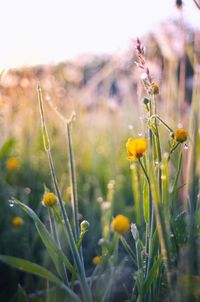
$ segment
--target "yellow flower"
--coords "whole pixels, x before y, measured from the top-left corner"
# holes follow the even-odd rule
[[[98,256],[98,255],[94,257],[92,261],[94,265],[98,265],[101,261],[102,260],[102,256]]]
[[[147,148],[147,142],[145,138],[140,138],[132,139],[134,138],[129,138],[126,144],[127,151],[128,155],[128,159],[130,160],[134,160],[138,158],[142,157],[145,152]]]
[[[155,95],[159,94],[159,88],[158,84],[154,83],[152,83],[151,86],[154,96]]]
[[[11,171],[14,171],[19,169],[20,165],[20,161],[18,159],[14,158],[11,158],[7,160],[6,164],[6,168]]]
[[[180,142],[181,143],[182,143],[187,140],[187,131],[184,129],[177,129],[175,133],[175,137],[176,141]]]
[[[116,232],[123,235],[124,234],[130,229],[130,222],[128,218],[125,216],[120,214],[116,216],[112,221],[111,226],[114,232]]]
[[[24,221],[21,217],[17,216],[13,218],[12,221],[12,225],[16,227],[19,227],[23,225],[24,223]]]
[[[55,205],[56,203],[57,205],[58,200],[56,195],[53,193],[45,193],[43,196],[43,203],[46,207],[50,207]]]

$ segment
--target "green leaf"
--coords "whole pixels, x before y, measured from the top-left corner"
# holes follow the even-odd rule
[[[58,272],[62,277],[61,265],[61,261],[65,264],[68,270],[72,273],[73,271],[73,267],[61,249],[59,249],[55,242],[46,228],[34,211],[26,205],[15,199],[14,198],[14,203],[18,205],[32,218],[34,222],[39,235],[45,246],[48,252],[58,271]]]
[[[158,234],[157,229],[156,229],[153,234],[151,243],[150,256],[151,257],[155,256],[154,255],[154,251],[156,254],[156,249],[157,251],[156,247],[158,244]]]
[[[48,270],[39,265],[23,259],[9,256],[1,255],[0,256],[0,261],[1,261],[7,264],[15,267],[19,269],[20,270],[36,275],[52,282],[62,287],[63,285],[62,281]]]
[[[68,295],[74,300],[69,300],[72,301],[77,302],[81,302],[78,296],[69,288],[55,275],[49,271],[45,268],[35,263],[19,258],[9,256],[1,255],[0,256],[0,261],[4,262],[4,263],[14,267],[18,269],[35,275],[45,279],[56,284],[56,285],[60,287],[68,293]]]
[[[128,253],[132,260],[136,268],[137,268],[137,259],[135,254],[130,246],[126,240],[123,236],[120,236],[120,240],[127,253]]]
[[[0,149],[0,160],[1,160],[7,156],[8,156],[12,149],[15,143],[15,142],[14,138],[9,138],[11,139],[6,140]]]
[[[146,280],[145,281],[143,290],[144,292],[145,295],[149,290],[154,281],[156,280],[160,265],[161,265],[161,257],[158,257],[158,258],[154,263],[152,267]]]

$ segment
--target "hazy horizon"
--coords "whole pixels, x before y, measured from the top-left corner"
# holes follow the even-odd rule
[[[154,0],[150,2],[142,0],[138,2],[133,0],[122,1],[106,0],[99,1],[85,0],[84,3],[80,0],[68,1],[62,0],[54,1],[40,0],[30,1],[20,0],[16,3],[9,0],[2,5],[1,12],[1,21],[2,25],[0,28],[1,46],[0,55],[0,70],[10,68],[33,65],[55,63],[77,57],[86,54],[104,54],[121,53],[128,48],[133,38],[137,36],[141,36],[151,30],[156,29],[158,24],[169,19],[174,19],[178,17],[178,12],[175,6],[175,1],[164,1]],[[184,1],[184,15],[186,19],[193,27],[200,28],[199,13],[193,1]]]

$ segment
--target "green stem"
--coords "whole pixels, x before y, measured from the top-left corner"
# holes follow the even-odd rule
[[[54,186],[55,190],[61,209],[62,214],[69,239],[69,243],[73,257],[77,267],[77,269],[80,279],[82,293],[84,297],[84,301],[87,302],[91,302],[92,300],[92,296],[87,282],[85,273],[78,250],[76,244],[73,234],[69,219],[64,207],[61,195],[59,188],[52,157],[51,155],[51,151],[49,138],[48,133],[45,122],[44,116],[43,103],[42,90],[40,86],[38,85],[37,89],[39,106],[42,126],[43,137],[44,147],[46,152],[47,152],[50,169]]]
[[[67,138],[69,157],[69,167],[70,175],[71,193],[72,208],[73,216],[74,232],[76,241],[78,240],[79,232],[78,213],[78,204],[77,187],[76,176],[74,163],[74,159],[72,147],[71,133],[70,128],[70,123],[68,123],[66,124],[67,134]]]
[[[155,139],[156,149],[158,165],[158,176],[159,190],[161,201],[162,199],[162,174],[161,165],[162,159],[161,150],[160,139],[159,134],[158,127],[156,119],[155,120]],[[156,115],[156,97],[157,96],[153,95],[154,105],[154,115]]]
[[[172,191],[171,196],[172,196],[171,200],[171,204],[172,214],[175,214],[175,212],[177,209],[177,203],[176,201],[177,191],[176,191],[179,178],[181,172],[182,162],[182,148],[180,148],[180,151],[178,163],[178,167],[174,182],[172,189]]]
[[[58,246],[58,247],[61,251],[61,246],[58,234],[57,227],[55,220],[55,217],[52,212],[52,209],[48,209],[49,218],[51,231],[53,237]],[[63,262],[63,267],[62,274],[63,278],[65,281],[67,285],[68,286],[69,286],[69,282],[68,278],[65,264]]]
[[[147,276],[150,268],[150,257],[149,253],[151,249],[151,245],[153,233],[154,225],[154,213],[152,201],[151,186],[150,180],[145,168],[140,158],[138,158],[139,163],[144,173],[148,183],[149,191],[149,218],[148,225],[146,229],[147,233],[146,238],[146,247],[145,247],[147,255],[147,265],[146,274]]]
[[[53,162],[50,151],[48,151],[48,157],[53,181],[56,193],[57,196],[60,204],[61,210],[64,220],[65,226],[67,230],[70,245],[73,257],[77,266],[78,273],[80,277],[81,283],[82,292],[85,297],[85,301],[87,302],[92,301],[91,294],[90,290],[87,283],[85,274],[80,257],[75,241],[69,219],[65,210],[61,196],[58,186],[57,178],[56,176],[54,167]]]
[[[180,150],[178,165],[178,168],[176,176],[174,182],[172,192],[173,195],[176,189],[179,177],[181,172],[182,162],[182,147]]]
[[[176,149],[180,144],[179,142],[177,143],[176,143],[174,147],[170,150],[168,158],[168,162],[170,159],[171,155]]]
[[[158,119],[170,132],[173,132],[173,129],[168,126],[159,116],[160,115],[154,114],[150,116],[149,121],[154,118],[154,119]]]
[[[151,187],[150,182],[150,180],[145,168],[141,160],[141,158],[138,158],[138,161],[144,173],[148,183],[149,189]]]
[[[150,211],[151,215],[150,222],[149,240],[148,253],[148,257],[146,273],[146,278],[148,275],[150,270],[151,260],[151,254],[150,254],[151,252],[152,240],[154,229],[154,211],[152,201],[152,196],[150,191],[149,197]]]

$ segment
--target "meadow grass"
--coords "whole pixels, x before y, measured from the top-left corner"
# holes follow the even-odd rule
[[[26,246],[32,247],[30,254],[24,253],[22,258],[17,250],[13,258],[12,249],[0,256],[0,261],[44,279],[45,283],[31,279],[20,288],[12,301],[47,301],[131,301],[150,301],[198,301],[199,297],[200,267],[199,238],[200,234],[199,191],[199,148],[200,144],[199,121],[200,74],[198,67],[198,58],[194,51],[192,60],[195,72],[193,93],[191,106],[181,120],[184,126],[176,126],[181,117],[173,101],[160,100],[162,89],[154,80],[147,65],[143,46],[139,39],[136,46],[137,64],[142,73],[143,100],[139,110],[142,115],[139,119],[137,111],[133,117],[133,125],[127,126],[131,120],[130,104],[125,104],[111,112],[104,104],[97,110],[86,112],[83,107],[77,110],[78,120],[74,121],[75,115],[66,114],[57,108],[52,101],[44,102],[45,91],[38,84],[37,91],[39,113],[32,112],[32,116],[36,116],[34,128],[27,122],[21,133],[20,151],[32,166],[21,162],[11,153],[15,143],[13,138],[5,142],[0,152],[4,173],[1,186],[5,188],[4,196],[9,196],[9,204],[4,204],[6,211],[14,211],[16,217],[13,221],[14,236],[26,238]],[[33,193],[31,199],[28,184],[25,192],[24,187],[28,180]],[[28,179],[28,172],[32,173],[32,178]],[[171,81],[166,79],[166,86]],[[31,225],[31,232],[26,226]],[[27,130],[27,126],[35,129]],[[25,237],[32,236],[33,240]],[[32,252],[37,250],[36,255]]]

